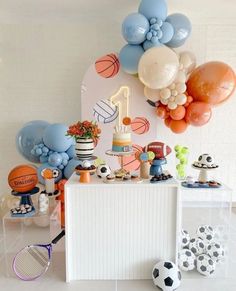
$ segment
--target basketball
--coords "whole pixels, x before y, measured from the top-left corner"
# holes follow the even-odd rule
[[[139,154],[136,153],[141,153],[143,150],[144,149],[140,146],[136,144],[133,144],[132,146],[134,153],[134,155],[130,156],[124,156],[123,159],[124,165],[124,169],[128,171],[137,171],[140,167],[140,161],[135,157]],[[120,157],[119,160],[120,162]]]
[[[95,67],[96,71],[101,77],[106,78],[111,78],[115,76],[119,72],[120,66],[119,60],[117,56],[116,55],[112,53],[102,57],[95,62]]]
[[[100,100],[97,102],[93,108],[93,114],[95,118],[98,122],[105,123],[109,123],[113,121],[118,117],[119,111],[117,106],[115,105],[109,100],[103,99],[105,100]]]
[[[37,169],[32,166],[28,165],[20,165],[12,169],[8,176],[8,181],[9,185],[14,191],[23,193],[31,191],[36,185],[38,181],[37,173]]]
[[[142,117],[137,117],[131,121],[131,127],[132,131],[136,134],[140,134],[138,135],[144,134],[148,132],[150,127],[150,123],[146,118]]]

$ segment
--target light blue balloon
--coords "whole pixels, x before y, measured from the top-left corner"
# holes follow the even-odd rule
[[[137,74],[139,61],[142,56],[144,52],[144,50],[142,46],[138,45],[130,45],[128,44],[121,49],[119,56],[120,63],[122,68],[126,73],[133,74]]]
[[[45,185],[45,182],[42,176],[41,175],[41,171],[46,168],[55,169],[59,170],[59,175],[56,179],[55,177],[55,182],[57,182],[61,180],[62,178],[62,174],[61,169],[60,171],[57,167],[53,167],[48,164],[49,163],[45,163],[41,165],[37,170],[38,179],[41,184]]]
[[[73,138],[69,136],[66,136],[68,128],[66,125],[57,123],[58,124],[53,124],[47,127],[44,133],[43,138],[44,144],[51,150],[57,152],[63,152],[67,151],[72,144],[73,142]]]
[[[31,162],[38,163],[40,162],[39,157],[40,156],[34,156],[31,152],[31,151],[36,144],[39,144],[43,142],[43,135],[45,130],[49,125],[49,123],[45,121],[39,120],[35,120],[27,123],[23,126],[17,134],[16,139],[16,145],[17,149],[21,155],[29,161]]]
[[[156,18],[160,19],[164,21],[166,19],[167,15],[167,4],[165,0],[142,0],[139,6],[138,12],[142,14],[149,20],[153,18]]]
[[[62,162],[62,158],[60,154],[56,153],[54,153],[50,155],[48,159],[48,164],[51,166],[55,167],[59,166]]]
[[[190,36],[192,28],[190,20],[184,15],[179,13],[174,13],[176,14],[169,15],[166,20],[166,22],[168,22],[172,25],[174,29],[174,33],[173,37],[166,45],[170,47],[176,48],[182,46],[188,38]]]
[[[139,13],[133,13],[129,15],[128,15],[123,22],[122,27],[122,34],[125,40],[130,44],[141,44],[146,39],[146,35],[149,30],[149,22],[146,17]]]
[[[40,156],[40,163],[47,163],[48,161],[48,156]]]
[[[173,38],[174,34],[174,29],[172,25],[168,22],[163,22],[162,26],[161,27],[161,28],[163,35],[160,39],[159,41],[164,44],[168,42]]]
[[[143,47],[145,51],[153,47],[158,47],[164,45],[158,41],[155,43],[152,42],[148,40],[147,40],[143,43]]]
[[[79,160],[75,158],[76,159],[71,159],[68,163],[64,170],[64,175],[66,179],[69,179],[74,172],[76,167],[81,164],[83,163]]]
[[[74,145],[70,146],[70,147],[66,152],[70,159],[76,157],[75,146],[76,145]]]

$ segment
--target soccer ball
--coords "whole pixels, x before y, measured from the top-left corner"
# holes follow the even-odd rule
[[[201,254],[206,250],[206,246],[207,246],[205,242],[206,241],[204,241],[200,238],[192,238],[190,241],[188,248],[197,256]]]
[[[180,242],[181,248],[184,248],[188,246],[190,241],[190,237],[189,233],[185,230],[182,229],[181,232],[180,238]]]
[[[105,178],[109,175],[111,174],[111,170],[109,166],[105,164],[102,164],[98,166],[96,172],[97,176],[100,178]]]
[[[175,290],[180,286],[181,280],[181,273],[177,266],[172,262],[170,261],[159,261],[154,267],[152,272],[152,276],[154,284],[158,287],[164,291],[171,291]]]
[[[209,276],[214,273],[216,267],[216,263],[212,260],[210,256],[206,254],[202,254],[197,257],[197,271],[201,274],[205,276]]]
[[[195,254],[191,251],[187,249],[182,249],[178,254],[178,264],[180,269],[184,271],[190,271],[194,269],[195,267],[196,262],[196,258]]]
[[[214,262],[219,262],[224,257],[225,253],[224,248],[218,243],[210,243],[212,244],[208,245],[207,250],[206,248],[207,253],[211,258]]]
[[[209,243],[211,243],[213,241],[215,234],[215,232],[212,226],[208,225],[201,225],[203,226],[199,226],[197,230],[197,236],[203,240]]]

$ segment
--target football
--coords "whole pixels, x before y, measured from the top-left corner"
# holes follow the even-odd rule
[[[213,241],[215,236],[215,232],[212,226],[208,225],[202,225],[198,227],[197,232],[197,236],[208,243],[214,242]]]
[[[212,244],[208,245],[207,250],[206,250],[208,255],[210,256],[213,261],[218,263],[219,262],[222,260],[225,254],[224,248],[218,243],[210,243]]]
[[[192,238],[189,243],[189,247],[188,245],[189,250],[190,250],[197,256],[205,252],[207,246],[205,242],[205,241],[200,238]]]
[[[105,178],[109,175],[111,174],[111,170],[109,166],[105,164],[102,164],[98,166],[96,172],[97,176],[100,178]]]
[[[195,267],[196,262],[196,258],[195,254],[191,251],[187,249],[182,249],[178,254],[178,264],[180,269],[184,271],[190,271],[194,269]]]
[[[153,142],[149,144],[144,148],[145,153],[146,152],[150,151],[153,152],[155,154],[155,158],[157,159],[161,159],[165,157],[170,154],[172,150],[171,149],[169,146],[164,143],[160,142]]]
[[[153,269],[152,274],[153,281],[155,286],[163,290],[164,291],[171,291],[175,290],[180,286],[181,280],[181,273],[177,266],[172,262],[170,261],[160,261],[155,265]]]
[[[185,248],[188,247],[190,241],[190,237],[189,233],[185,230],[182,229],[181,231],[180,238],[180,244],[181,248]]]
[[[201,274],[205,276],[209,276],[214,273],[216,267],[216,263],[212,260],[210,256],[206,254],[201,254],[201,255],[197,257],[197,271]]]

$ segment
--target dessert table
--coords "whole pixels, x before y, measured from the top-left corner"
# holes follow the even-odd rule
[[[158,259],[162,259],[175,261],[177,257],[177,236],[180,226],[180,197],[178,183],[173,179],[161,183],[151,184],[148,180],[138,183],[134,181],[105,183],[95,175],[91,176],[91,183],[87,184],[79,183],[79,176],[74,173],[65,186],[65,208],[66,230],[66,281],[77,280],[99,279],[108,280],[115,279],[119,280],[150,279],[153,266]]]

